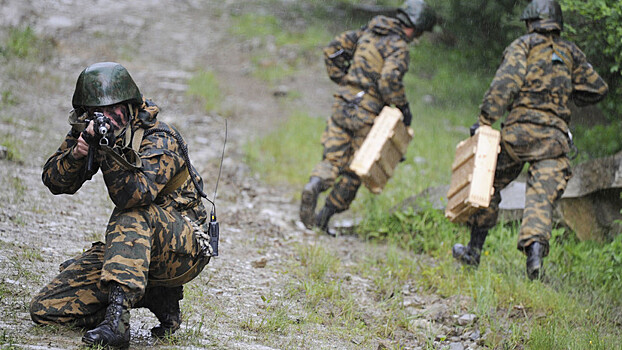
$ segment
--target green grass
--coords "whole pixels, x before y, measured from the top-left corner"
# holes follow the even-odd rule
[[[551,255],[545,259],[545,276],[543,282],[530,282],[525,275],[525,258],[516,248],[518,229],[514,226],[497,226],[490,234],[485,246],[480,267],[476,270],[457,266],[450,254],[451,245],[458,241],[465,241],[469,235],[454,238],[453,233],[460,230],[451,228],[440,212],[428,209],[416,216],[406,216],[406,220],[395,214],[387,220],[392,229],[383,237],[415,251],[421,251],[436,258],[436,265],[421,264],[421,273],[417,278],[419,285],[431,292],[445,296],[466,295],[473,299],[472,311],[480,318],[480,327],[501,331],[510,325],[522,330],[526,336],[517,338],[508,332],[498,339],[487,340],[491,348],[525,345],[531,349],[551,348],[575,349],[602,348],[615,348],[622,332],[616,325],[622,318],[622,300],[619,291],[622,286],[622,254],[620,249],[621,235],[611,244],[599,244],[592,242],[580,242],[575,239],[562,238],[563,230],[555,230],[551,248]],[[508,316],[517,310],[524,310],[524,314]]]
[[[607,156],[614,154],[622,148],[622,141],[620,137],[622,130],[622,125],[619,121],[606,125],[597,125],[590,128],[579,126],[576,127],[574,133],[574,140],[579,152],[576,162],[585,161],[589,159]]]
[[[267,136],[253,140],[245,145],[245,153],[247,162],[255,172],[261,174],[263,180],[273,184],[284,183],[302,184],[307,181],[313,166],[321,160],[322,150],[320,143],[320,136],[325,127],[325,120],[321,118],[313,118],[302,112],[296,112]]]
[[[53,48],[55,44],[52,39],[37,36],[32,28],[28,26],[23,28],[13,27],[8,29],[8,34],[4,40],[0,44],[0,57],[3,57],[7,59],[24,59],[38,61],[45,61],[50,58]]]
[[[285,30],[282,29],[289,23],[273,15],[262,15],[254,13],[245,13],[233,17],[230,32],[237,37],[245,39],[252,43],[252,75],[269,83],[275,83],[293,75],[306,64],[316,61],[322,43],[328,42],[331,36],[325,27],[317,24],[307,25],[304,21],[300,24],[294,25]]]
[[[190,96],[196,97],[202,101],[204,110],[207,112],[219,112],[221,108],[221,102],[223,98],[217,78],[212,71],[200,71],[188,81],[188,89],[186,93]]]
[[[6,147],[7,151],[7,159],[16,163],[20,163],[24,161],[24,157],[21,150],[23,145],[21,141],[14,137],[13,136],[5,135],[0,143],[1,146]]]

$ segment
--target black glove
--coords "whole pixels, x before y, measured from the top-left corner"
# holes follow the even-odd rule
[[[409,107],[409,103],[406,103],[406,104],[399,106],[396,107],[402,112],[403,116],[403,122],[405,126],[410,126],[412,119],[412,115]]]
[[[470,136],[474,136],[474,135],[476,131],[479,127],[479,122],[475,122],[470,128],[469,130],[470,134]]]

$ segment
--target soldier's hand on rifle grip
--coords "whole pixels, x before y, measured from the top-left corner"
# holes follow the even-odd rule
[[[479,122],[476,122],[469,128],[470,136],[474,136],[474,135],[476,131],[479,127],[480,126]]]
[[[80,135],[75,146],[74,147],[72,151],[72,156],[76,159],[81,159],[85,157],[88,154],[89,146],[88,144],[81,135]]]
[[[88,155],[89,147],[89,140],[91,140],[94,134],[92,120],[88,125],[86,129],[81,133],[77,141],[77,143],[74,147],[72,151],[72,156],[76,159],[81,159]]]

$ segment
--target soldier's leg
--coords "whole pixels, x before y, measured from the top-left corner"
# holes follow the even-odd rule
[[[115,208],[108,226],[108,233],[106,237],[106,250],[101,279],[103,283],[116,282],[123,285],[132,304],[137,303],[142,297],[148,282],[155,280],[167,280],[183,275],[196,265],[199,249],[193,234],[194,230],[190,222],[186,220],[176,211],[163,209],[155,204],[143,207],[120,210]],[[187,282],[198,275],[199,271],[194,274],[190,274],[180,284]]]
[[[328,226],[331,217],[335,214],[347,210],[354,199],[361,184],[361,179],[354,173],[347,168],[352,160],[355,152],[360,148],[371,128],[371,125],[367,125],[353,132],[350,132],[351,138],[349,149],[343,154],[342,159],[346,162],[340,169],[340,177],[337,181],[332,190],[326,198],[325,205],[316,217],[316,224],[320,229],[329,234],[334,235],[329,231]]]
[[[571,176],[571,170],[569,161],[566,157],[554,158],[533,162],[530,166],[528,174],[525,206],[517,248],[522,251],[528,256],[527,267],[527,272],[530,279],[538,278],[542,262],[542,258],[548,256],[549,246],[549,240],[551,236],[553,207],[555,203],[562,195]]]
[[[154,245],[152,252],[152,261],[149,274],[149,284],[144,295],[145,305],[158,319],[160,324],[150,330],[155,337],[164,337],[172,334],[179,329],[182,320],[179,301],[183,299],[183,285],[196,277],[209,261],[208,257],[198,258],[200,250],[193,236],[193,226],[176,211],[162,211],[160,217],[165,219],[162,223],[162,227],[155,230],[154,235],[155,241],[160,243]]]
[[[151,333],[157,337],[162,338],[172,334],[180,328],[181,320],[181,313],[179,303],[183,298],[183,286],[172,287],[157,286],[153,287],[148,287],[143,298],[135,308],[142,307],[148,308],[158,319],[161,324],[151,329]]]
[[[334,233],[329,230],[328,224],[331,218],[334,214],[342,212],[348,209],[351,203],[354,199],[361,184],[360,178],[352,172],[348,171],[343,173],[326,199],[324,207],[319,211],[316,217],[316,226],[330,235],[334,235]]]
[[[62,271],[34,297],[30,305],[30,314],[33,321],[40,324],[64,324],[87,328],[92,328],[103,320],[106,306],[108,301],[108,292],[102,289],[99,283],[104,254],[104,243],[98,242],[81,255],[73,259],[72,263],[62,267]]]
[[[319,194],[331,187],[334,183],[340,172],[346,164],[348,154],[350,153],[352,137],[350,132],[337,125],[331,117],[327,122],[327,127],[322,136],[322,143],[324,147],[323,156],[323,160],[314,167],[310,179],[303,189],[301,197],[300,217],[302,222],[307,228],[311,228],[315,223],[315,210]],[[333,113],[338,113],[338,110]]]
[[[478,266],[480,261],[481,252],[489,230],[496,225],[498,214],[498,209],[501,198],[500,191],[504,188],[519,175],[525,163],[514,161],[503,147],[498,157],[493,186],[495,190],[488,207],[478,211],[469,218],[467,224],[471,229],[471,233],[470,240],[467,246],[458,243],[453,246],[452,251],[453,257],[462,263],[473,266]]]
[[[106,239],[106,249],[101,277],[102,284],[109,285],[111,291],[105,319],[99,326],[84,335],[83,341],[88,344],[122,346],[129,343],[129,313],[131,306],[137,304],[143,296],[148,282],[152,277],[156,279],[169,279],[184,275],[196,264],[199,250],[193,236],[193,229],[190,223],[182,218],[178,213],[164,210],[155,204],[142,207],[126,209],[115,209],[108,224]],[[184,283],[197,275],[204,265],[198,271],[177,282]]]

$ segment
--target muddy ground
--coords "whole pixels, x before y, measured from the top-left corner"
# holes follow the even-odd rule
[[[205,114],[201,104],[185,95],[187,79],[200,70],[212,70],[220,81],[228,117],[228,139],[217,201],[221,233],[220,256],[211,262],[200,277],[186,286],[186,299],[182,303],[185,319],[179,344],[159,343],[149,337],[149,330],[157,322],[147,310],[133,310],[131,348],[153,347],[239,349],[303,348],[314,349],[375,349],[390,346],[395,339],[334,337],[320,324],[311,333],[261,334],[244,326],[245,320],[265,314],[266,303],[262,297],[283,293],[289,279],[286,267],[296,256],[296,247],[303,244],[327,246],[345,264],[361,257],[383,254],[382,246],[371,246],[353,236],[330,238],[302,228],[298,218],[295,193],[300,189],[265,185],[252,175],[244,161],[242,147],[250,138],[265,135],[295,109],[307,109],[310,115],[325,115],[329,112],[333,86],[325,75],[320,56],[301,73],[283,83],[287,91],[299,91],[301,97],[286,104],[274,88],[248,74],[253,43],[234,38],[227,31],[231,14],[250,5],[265,13],[273,10],[249,1],[147,0],[122,1],[100,0],[0,0],[0,29],[4,35],[10,26],[30,24],[39,37],[51,38],[54,44],[49,59],[42,63],[14,60],[0,67],[0,90],[5,91],[0,120],[0,136],[20,146],[23,162],[0,160],[0,346],[33,349],[80,348],[81,331],[58,327],[38,327],[31,322],[27,310],[30,298],[55,275],[61,262],[90,247],[91,242],[103,239],[103,232],[112,207],[99,174],[75,195],[53,196],[40,181],[41,166],[59,144],[69,127],[66,121],[77,76],[84,67],[98,61],[119,61],[127,67],[145,96],[152,98],[162,109],[160,119],[178,126],[189,145],[191,159],[206,181],[206,193],[211,194],[215,184],[224,131],[222,116]],[[416,286],[404,286],[409,305],[418,315],[417,322],[428,325],[437,348],[478,348],[477,333],[452,331],[453,319],[462,315],[448,312],[458,301],[418,293]],[[374,303],[368,291],[371,281],[352,275],[349,287],[359,291],[361,305]],[[425,344],[407,331],[396,335],[400,343],[411,349],[422,348]]]

